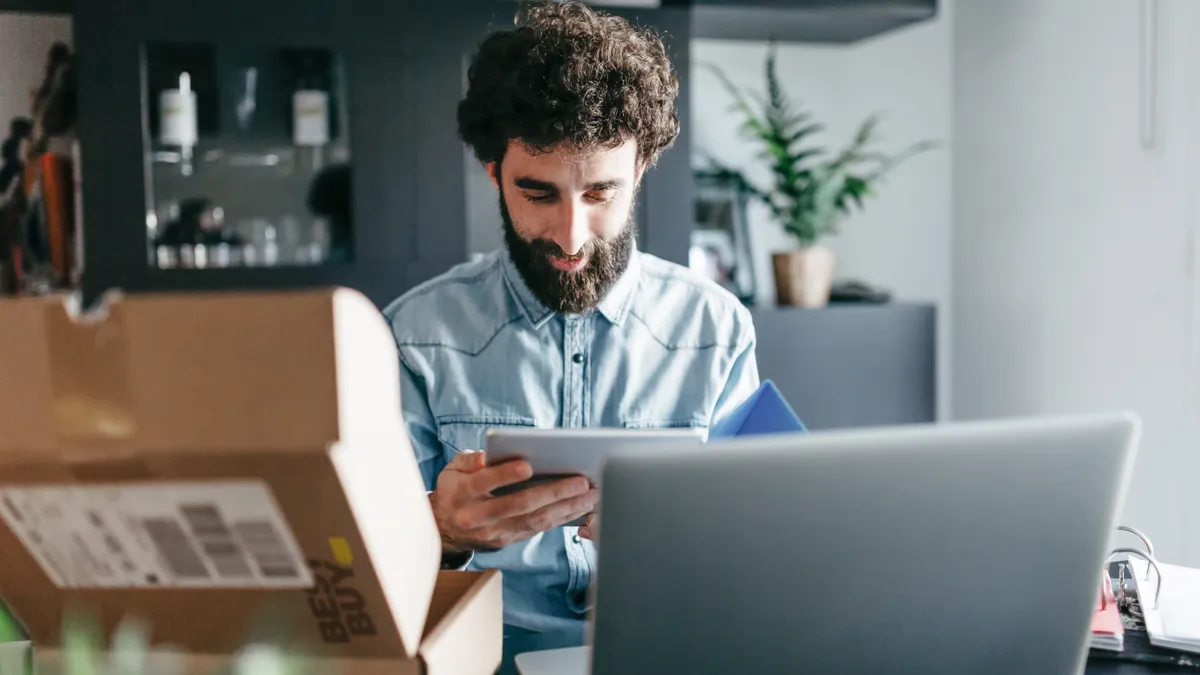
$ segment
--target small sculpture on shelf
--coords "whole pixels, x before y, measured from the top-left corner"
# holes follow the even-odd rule
[[[743,172],[709,157],[713,169],[737,182],[747,192],[766,205],[774,221],[794,238],[798,247],[772,254],[778,304],[817,308],[828,304],[834,275],[835,255],[822,241],[837,233],[841,220],[873,193],[880,179],[906,159],[937,146],[935,142],[923,141],[892,155],[872,149],[879,118],[873,114],[861,124],[849,145],[830,157],[824,148],[809,145],[810,138],[824,129],[809,113],[798,109],[781,86],[776,71],[775,44],[770,45],[765,65],[766,95],[743,92],[719,67],[708,65],[731,96],[743,119],[742,132],[763,146],[763,156],[770,159],[771,185],[763,189],[747,178]]]
[[[697,187],[694,227],[691,234],[689,266],[727,289],[746,305],[753,304],[756,290],[755,275],[746,216],[748,193],[740,187],[739,182],[724,172],[694,171]]]

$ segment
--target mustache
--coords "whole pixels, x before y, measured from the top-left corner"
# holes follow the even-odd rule
[[[570,260],[577,260],[586,256],[593,254],[598,245],[596,239],[592,239],[585,243],[576,254],[569,254],[558,244],[551,240],[538,238],[531,241],[527,242],[529,249],[534,253],[548,257],[560,258]]]

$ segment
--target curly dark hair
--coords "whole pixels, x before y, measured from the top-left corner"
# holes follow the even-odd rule
[[[525,11],[518,27],[493,33],[481,43],[468,71],[468,92],[458,107],[459,134],[481,162],[501,161],[511,141],[517,140],[533,152],[545,152],[564,143],[576,148],[613,147],[633,138],[637,143],[639,159],[649,167],[676,140],[680,125],[675,105],[679,84],[661,38],[653,32],[632,26],[622,18],[604,14],[573,0],[538,4]]]

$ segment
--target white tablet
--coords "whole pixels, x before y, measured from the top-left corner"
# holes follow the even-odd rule
[[[525,459],[533,468],[534,478],[522,484],[510,486],[502,491],[508,492],[525,487],[530,483],[542,482],[568,476],[583,475],[599,485],[604,461],[617,453],[647,451],[665,445],[677,448],[680,443],[695,442],[697,446],[704,442],[704,430],[694,428],[636,430],[613,428],[559,428],[549,429],[504,427],[488,429],[485,443],[488,464],[497,464],[516,459]]]

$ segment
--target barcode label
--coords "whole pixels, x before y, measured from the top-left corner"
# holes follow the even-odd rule
[[[188,504],[181,507],[181,513],[189,525],[192,534],[200,544],[205,554],[212,562],[217,574],[224,578],[246,578],[254,576],[230,529],[226,525],[216,504]]]
[[[293,579],[300,576],[298,562],[290,553],[280,534],[269,520],[239,522],[235,527],[239,537],[254,560],[263,577],[275,579]]]
[[[265,483],[256,481],[13,487],[0,488],[0,515],[56,585],[66,588],[170,587],[311,588],[313,579],[293,534]]]
[[[207,567],[193,547],[190,539],[175,519],[156,518],[143,520],[143,526],[157,552],[175,579],[200,579],[209,577]]]

